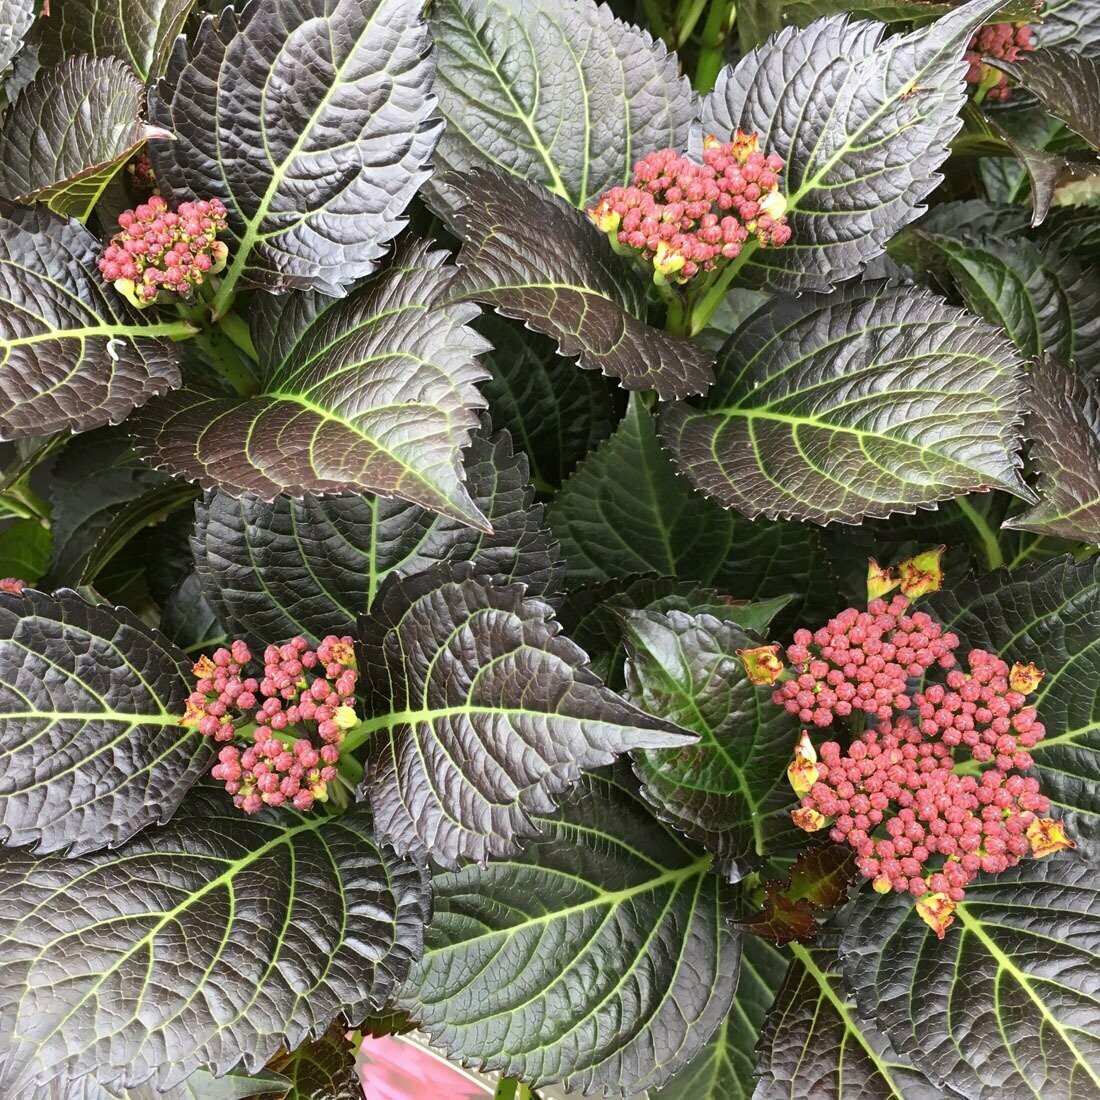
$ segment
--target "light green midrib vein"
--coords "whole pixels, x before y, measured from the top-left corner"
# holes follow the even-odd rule
[[[426,950],[423,958],[460,948],[464,950],[475,943],[500,937],[511,938],[528,929],[538,927],[604,906],[619,906],[639,895],[649,893],[665,885],[679,886],[688,881],[708,873],[713,858],[707,853],[686,866],[667,871],[644,882],[616,891],[599,890],[587,901],[535,917],[529,917],[523,922],[504,929],[494,929],[454,943]],[[543,872],[549,869],[537,868]]]
[[[334,96],[345,87],[345,74],[350,67],[359,62],[360,46],[369,35],[380,12],[384,11],[385,5],[379,3],[353,44],[349,46],[344,60],[335,73],[322,99],[301,129],[293,147],[278,165],[274,165],[270,182],[253,215],[247,222],[245,231],[239,239],[235,258],[225,274],[213,304],[215,314],[223,310],[235,291],[235,287],[246,267],[254,246],[260,238],[260,227],[269,212],[270,203],[284,182],[290,167],[301,155],[306,142],[312,135],[321,117],[329,107]],[[219,93],[221,82],[221,70],[219,65]]]
[[[67,329],[54,329],[14,338],[0,338],[0,351],[59,340],[100,338],[105,339],[148,338],[162,337],[183,338],[192,334],[194,330],[185,322],[179,321],[148,325],[111,325],[105,324]]]
[[[901,1100],[905,1100],[905,1094],[894,1081],[889,1065],[883,1061],[864,1036],[862,1028],[853,1016],[849,1007],[836,993],[828,979],[828,975],[817,966],[809,950],[799,943],[791,943],[788,948],[810,974],[821,992],[822,997],[828,1001],[840,1017],[846,1033],[855,1037],[884,1081],[893,1091],[894,1096]]]
[[[176,906],[162,912],[152,928],[137,940],[111,963],[66,1015],[56,1023],[49,1035],[56,1035],[115,972],[140,950],[146,950],[153,956],[153,940],[169,922],[176,921],[206,895],[219,888],[224,888],[232,899],[233,894],[232,881],[244,868],[261,860],[269,851],[281,846],[292,848],[292,842],[299,833],[317,832],[320,826],[332,819],[316,818],[294,826],[288,826],[263,845],[230,862],[222,873],[199,888],[189,893]],[[123,913],[109,920],[97,921],[96,926],[107,925],[119,921],[127,922],[140,918],[140,914]],[[42,947],[29,965],[32,970],[54,942],[50,941]],[[40,1037],[35,1042],[40,1048],[46,1039]],[[235,912],[231,903],[230,913]],[[227,919],[226,924],[230,927],[231,921]]]
[[[1010,973],[1026,993],[1048,1025],[1056,1032],[1076,1059],[1079,1066],[1083,1067],[1095,1086],[1100,1090],[1100,1067],[1094,1064],[1074,1045],[1069,1036],[1069,1029],[1065,1027],[1052,1015],[1043,999],[1032,986],[1030,978],[1016,967],[1013,962],[990,937],[980,921],[967,912],[966,905],[961,905],[956,912],[961,924],[980,942],[997,964],[999,973]]]

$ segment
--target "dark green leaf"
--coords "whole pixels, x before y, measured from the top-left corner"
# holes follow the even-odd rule
[[[710,858],[658,824],[621,778],[589,775],[557,816],[538,818],[544,835],[517,858],[434,878],[434,918],[426,933],[426,952],[403,991],[402,1002],[421,1022],[435,1043],[454,1057],[541,1085],[560,1080],[569,1088],[622,1096],[660,1085],[695,1056],[729,1010],[737,980],[740,942],[723,919],[731,890],[709,871]]]
[[[49,565],[51,549],[51,533],[39,521],[30,519],[17,519],[0,525],[0,577],[20,579],[32,585],[45,573]]]
[[[1048,352],[1100,378],[1100,315],[1095,308],[1100,296],[1100,275],[1050,246],[1041,247],[1018,235],[1006,235],[1004,227],[979,235],[965,231],[959,236],[921,234],[947,258],[950,270],[970,310],[1003,327],[1024,355],[1033,358]]]
[[[786,956],[759,938],[743,938],[739,981],[733,1006],[715,1034],[690,1063],[681,1070],[664,1086],[651,1094],[654,1100],[751,1100],[755,1084],[755,1048],[768,1010],[783,979],[786,966]]]
[[[172,43],[194,5],[196,0],[93,0],[54,2],[40,21],[36,33],[42,63],[50,67],[71,54],[85,54],[97,57],[115,56],[124,60],[145,80],[158,76],[162,70]]]
[[[345,1036],[347,1028],[337,1022],[319,1039],[303,1043],[291,1054],[277,1057],[270,1063],[270,1068],[289,1079],[291,1084],[288,1092],[273,1094],[279,1096],[285,1095],[286,1100],[364,1100],[364,1091],[356,1066],[355,1049]],[[271,1100],[272,1094],[264,1092],[264,1100]]]
[[[257,0],[238,14],[229,8],[204,21],[191,46],[179,38],[165,74],[150,98],[150,121],[175,133],[175,140],[149,142],[158,182],[168,198],[219,197],[229,209],[230,261],[215,301],[217,310],[226,309],[236,285],[284,289],[314,289],[339,296],[350,283],[374,271],[389,242],[403,226],[402,212],[428,174],[427,165],[441,126],[430,118],[432,69],[420,0]]]
[[[127,65],[115,58],[76,57],[48,70],[22,93],[6,117],[0,135],[0,195],[23,202],[43,202],[60,215],[85,220],[114,174],[146,139],[140,118],[146,90]]]
[[[753,1100],[791,1100],[795,1098],[857,1096],[864,1100],[944,1100],[949,1095],[920,1075],[905,1058],[896,1053],[881,1033],[859,1020],[841,984],[836,951],[825,947],[811,949],[795,944],[789,949],[794,955],[775,1003],[768,1015],[758,1052],[757,1072],[760,1078]]]
[[[663,717],[700,736],[699,743],[672,749],[634,753],[634,768],[642,783],[642,793],[660,819],[682,831],[715,854],[724,872],[734,879],[742,878],[748,866],[779,847],[782,835],[796,832],[787,812],[795,800],[784,773],[799,735],[799,723],[749,681],[736,651],[760,644],[737,626],[707,614],[691,615],[674,610],[662,614],[650,611],[624,611],[626,698],[653,715]]]
[[[551,595],[560,588],[557,544],[542,527],[542,507],[533,505],[525,461],[513,454],[506,433],[490,439],[483,431],[476,436],[467,458],[467,484],[473,500],[494,527],[491,536],[404,502],[366,496],[306,497],[298,502],[282,496],[269,504],[248,496],[238,500],[221,493],[209,493],[198,507],[192,546],[198,577],[217,617],[236,634],[275,644],[300,633],[313,638],[352,632],[358,615],[369,611],[382,582],[394,570],[409,576],[442,561],[470,561],[496,584],[525,581],[530,595]]]
[[[194,730],[179,726],[187,697],[189,663],[183,653],[124,608],[94,607],[66,589],[54,597],[28,590],[21,595],[0,593],[0,838],[7,845],[36,844],[40,852],[64,849],[80,854],[121,843],[151,822],[166,820],[213,760],[212,746]]]
[[[201,583],[195,572],[191,571],[184,576],[169,594],[162,608],[160,629],[187,653],[196,653],[212,649],[228,643],[228,632],[211,607],[203,592]]]
[[[801,31],[788,29],[723,72],[702,107],[703,131],[724,137],[736,129],[759,133],[764,150],[780,154],[787,162],[779,185],[789,198],[792,240],[782,248],[754,251],[744,274],[775,288],[824,290],[857,274],[902,227],[923,213],[922,201],[941,180],[937,170],[948,156],[948,144],[959,128],[958,112],[967,98],[962,57],[972,33],[998,10],[1004,0],[971,0],[927,28],[882,40],[883,24],[832,16]]]
[[[336,817],[269,814],[250,819],[233,808],[223,791],[198,790],[170,826],[140,834],[121,850],[67,860],[10,852],[5,858],[0,901],[0,1010],[5,1018],[7,1043],[0,1060],[0,1083],[6,1090],[94,1071],[104,1085],[124,1087],[150,1079],[157,1088],[172,1087],[200,1066],[222,1074],[243,1058],[247,1070],[258,1071],[282,1044],[292,1047],[330,1024],[339,1011],[355,1022],[386,1001],[420,949],[426,906],[425,873],[417,866],[397,862],[378,848],[362,807]]]
[[[544,491],[556,490],[582,459],[611,433],[625,409],[626,393],[596,372],[576,369],[573,363],[561,358],[551,340],[489,311],[475,325],[493,343],[493,350],[481,358],[492,376],[480,387],[489,404],[495,427],[510,431],[515,446],[528,458],[533,482]]]
[[[560,540],[571,585],[591,583],[647,572],[713,584],[739,599],[757,600],[793,592],[806,595],[822,577],[817,533],[806,526],[787,523],[750,523],[693,491],[659,444],[652,415],[635,399],[613,436],[579,466],[548,510],[551,529]]]
[[[0,0],[0,77],[4,74],[22,46],[24,38],[33,24],[35,16],[35,7],[34,0]]]
[[[441,865],[454,869],[463,858],[478,861],[517,855],[523,840],[539,831],[531,815],[550,812],[584,772],[607,764],[631,749],[680,746],[692,740],[684,730],[634,708],[604,686],[586,667],[586,654],[560,633],[548,603],[525,595],[524,585],[492,586],[474,576],[474,567],[437,567],[408,579],[394,576],[384,586],[370,615],[359,619],[360,663],[373,735],[364,786],[374,812],[378,834],[400,854],[426,852]]]
[[[1063,852],[1039,860],[1027,859],[1001,875],[984,876],[969,887],[942,942],[915,914],[908,895],[861,896],[841,943],[844,977],[864,1019],[871,1020],[934,1081],[941,1081],[971,1100],[1032,1096],[1048,1100],[1084,1100],[1100,1096],[1100,884],[1096,863],[1075,852]],[[928,994],[935,990],[937,1009],[930,1012]]]
[[[165,474],[152,469],[137,457],[123,431],[106,429],[78,436],[69,442],[52,467],[49,491],[52,509],[53,553],[49,582],[51,587],[78,584],[85,573],[88,560],[105,531],[124,506],[172,482]]]
[[[1100,785],[1094,779],[1100,772],[1100,557],[1079,564],[1065,557],[1010,572],[1000,570],[931,597],[929,610],[962,638],[964,648],[984,648],[1009,662],[1034,663],[1047,672],[1035,697],[1035,706],[1047,732],[1045,739],[1031,750],[1044,793],[1064,809],[1060,816],[1076,815],[1100,825]]]
[[[476,359],[486,342],[465,324],[477,313],[471,304],[441,304],[455,271],[443,265],[447,255],[419,242],[408,246],[385,273],[313,320],[285,356],[269,362],[261,395],[250,398],[215,397],[192,389],[178,391],[146,408],[129,423],[137,450],[152,463],[207,487],[272,501],[276,496],[365,491],[403,499],[484,530],[487,522],[464,487],[460,458],[484,404],[474,384],[486,376]]]
[[[1100,51],[1100,10],[1097,6],[1097,0],[1047,0],[1042,13],[1042,20],[1036,28],[1039,42],[1043,47],[1066,46],[1086,54],[1094,55]]]
[[[1097,385],[1051,357],[1044,357],[1032,369],[1033,383],[1027,433],[1032,440],[1031,459],[1040,473],[1039,489],[1042,500],[1035,507],[1006,521],[1006,526],[1012,529],[1038,532],[1100,545],[1100,393]]]
[[[588,217],[539,186],[496,170],[476,169],[461,177],[448,177],[446,190],[456,205],[455,223],[463,241],[452,295],[491,304],[496,310],[556,339],[561,354],[578,358],[579,365],[619,379],[626,389],[655,390],[664,400],[704,392],[712,379],[712,355],[691,342],[645,325],[645,287],[623,258],[616,255]]]
[[[591,0],[563,4],[548,0],[444,0],[433,5],[433,35],[438,51],[437,93],[447,125],[436,156],[441,168],[460,172],[490,164],[548,188],[575,206],[582,206],[612,186],[628,182],[633,162],[654,148],[685,145],[695,111],[694,99],[673,55],[644,31],[615,19],[608,8]]]
[[[133,408],[181,383],[175,350],[165,337],[183,337],[191,328],[180,321],[142,323],[139,313],[103,282],[96,265],[103,245],[78,223],[64,221],[44,208],[26,208],[0,203],[0,439],[15,439],[67,430],[82,431],[124,419]]]
[[[1100,149],[1100,60],[1060,48],[1047,48],[1019,54],[1018,60],[1012,63],[991,59],[991,64],[1007,73],[1038,98],[1045,108],[1058,117],[1096,149]]]
[[[725,507],[735,507],[748,518],[791,516],[820,523],[851,522],[917,508],[976,489],[1003,488],[1028,500],[1032,495],[1020,477],[1018,455],[1022,381],[1019,356],[998,332],[919,287],[895,284],[854,284],[832,295],[779,299],[750,318],[719,353],[719,380],[702,402],[666,406],[661,421],[662,439],[691,483]]]
[[[827,534],[826,551],[830,565],[841,582],[830,609],[833,614],[841,605],[837,598],[849,599],[853,604],[865,602],[868,559],[874,556],[882,566],[896,564],[936,545],[946,546],[943,562],[947,587],[966,582],[972,573],[986,572],[1004,566],[1012,568],[1066,554],[1078,548],[1074,542],[1005,529],[1004,521],[1026,507],[1017,499],[1000,492],[970,494],[942,504],[933,512],[866,522],[858,527],[831,528]]]
[[[714,589],[676,578],[647,573],[572,587],[563,599],[558,618],[566,632],[590,657],[591,667],[607,685],[618,691],[624,686],[623,667],[625,657],[623,612],[634,610],[664,612],[675,610],[695,614],[704,612],[757,631],[764,630],[781,607],[787,605],[788,596],[758,604],[731,601]]]
[[[80,578],[80,584],[90,584],[97,580],[106,567],[135,540],[139,541],[171,515],[193,503],[200,494],[195,487],[187,483],[171,480],[165,484],[152,489],[135,500],[126,503],[112,516],[89,555]]]

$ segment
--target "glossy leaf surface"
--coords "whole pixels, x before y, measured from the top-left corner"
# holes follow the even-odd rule
[[[66,430],[82,431],[123,420],[133,409],[181,383],[176,353],[165,337],[187,335],[190,327],[180,322],[147,320],[103,282],[96,265],[101,243],[79,224],[65,221],[43,208],[22,208],[4,203],[0,205],[0,439],[14,439]]]
[[[282,496],[271,503],[214,492],[198,505],[192,548],[203,590],[219,618],[236,633],[275,644],[300,633],[314,638],[353,632],[357,616],[370,610],[381,585],[392,571],[412,576],[442,561],[473,562],[478,572],[501,584],[522,579],[531,595],[553,595],[560,583],[557,545],[542,525],[542,508],[533,504],[524,458],[513,454],[508,436],[479,433],[467,455],[466,476],[471,497],[493,526],[492,536],[407,503],[369,496],[306,497],[298,502]]]
[[[671,458],[659,443],[653,415],[635,401],[611,438],[584,460],[547,510],[552,530],[561,541],[569,579],[575,586],[648,572],[711,584],[740,599],[764,599],[790,592],[807,595],[822,575],[817,533],[803,524],[759,522],[752,524],[696,492],[675,469]]]
[[[148,1080],[168,1088],[202,1065],[222,1073],[242,1059],[249,1070],[258,1071],[283,1043],[296,1047],[311,1030],[325,1029],[339,1011],[356,1020],[385,1002],[419,950],[426,907],[423,871],[395,860],[376,845],[364,810],[355,808],[340,817],[243,816],[220,790],[198,790],[172,825],[143,833],[120,850],[74,859],[7,854],[0,899],[0,947],[7,962],[0,977],[0,998],[10,1038],[0,1064],[0,1082],[8,1089],[94,1071],[104,1084],[126,1086]]]
[[[777,289],[824,290],[859,273],[864,264],[884,250],[886,241],[925,210],[921,204],[942,178],[937,171],[948,156],[948,144],[961,126],[957,115],[965,100],[963,53],[973,32],[998,10],[1004,0],[971,0],[927,27],[883,40],[884,24],[835,15],[802,29],[788,28],[720,74],[714,91],[702,101],[703,132],[723,136],[737,130],[759,133],[763,148],[786,159],[779,187],[789,198],[792,240],[783,248],[753,252],[746,274]]]
[[[65,590],[55,597],[29,591],[19,596],[0,592],[0,840],[9,845],[35,844],[42,853],[63,849],[79,854],[121,843],[148,824],[169,818],[189,789],[207,770],[214,756],[210,744],[194,730],[179,726],[187,696],[190,662],[166,637],[144,625],[127,609],[94,606]]]
[[[739,627],[706,614],[693,615],[674,610],[663,613],[648,611],[624,612],[626,698],[653,715],[663,717],[701,736],[698,744],[671,749],[634,753],[634,768],[642,783],[642,794],[659,818],[687,834],[716,855],[720,866],[740,878],[749,863],[781,847],[783,835],[794,831],[787,811],[795,802],[784,773],[800,730],[797,722],[748,679],[736,651],[760,644]]]
[[[448,194],[457,202],[456,225],[463,241],[453,293],[493,306],[496,310],[556,339],[561,354],[577,358],[580,366],[617,378],[626,389],[655,390],[664,400],[704,392],[712,377],[712,356],[697,344],[645,325],[645,289],[637,274],[612,250],[588,217],[538,186],[496,170],[476,169],[462,177],[448,177]]]
[[[231,8],[205,19],[190,49],[184,39],[178,40],[166,72],[150,100],[150,121],[176,135],[174,141],[152,140],[150,148],[159,185],[170,200],[219,197],[229,208],[230,260],[217,301],[223,309],[236,283],[275,289],[314,289],[339,296],[350,283],[374,271],[389,242],[405,224],[400,215],[428,174],[426,164],[438,137],[439,123],[431,119],[433,70],[419,0],[257,0],[238,14]]]
[[[896,1052],[882,1033],[859,1019],[843,987],[836,950],[828,946],[810,947],[794,945],[790,950],[795,954],[769,1015],[759,1045],[757,1071],[760,1076],[753,1100],[789,1100],[793,1097],[856,1095],[867,1100],[941,1100],[957,1094],[939,1089],[916,1071],[908,1060]]]
[[[361,673],[369,691],[368,710],[376,715],[364,786],[382,839],[401,853],[429,853],[436,862],[455,869],[463,858],[478,861],[517,855],[523,840],[539,831],[533,815],[550,812],[584,772],[607,764],[631,749],[683,745],[693,738],[673,724],[640,711],[606,688],[586,667],[586,655],[560,632],[549,604],[526,596],[523,585],[495,586],[473,576],[473,568],[438,568],[409,579],[394,577],[382,591],[371,614],[360,619]]]
[[[679,74],[676,58],[644,31],[615,19],[609,8],[592,0],[574,0],[566,4],[545,0],[446,0],[433,6],[432,34],[438,48],[437,92],[447,125],[439,144],[438,161],[442,169],[460,172],[491,164],[519,178],[542,184],[573,205],[581,207],[613,185],[627,183],[633,163],[651,149],[685,144],[694,115],[694,101],[686,79]]]
[[[128,66],[117,59],[76,57],[48,70],[22,93],[6,117],[0,135],[0,195],[23,202],[41,202],[62,216],[85,220],[122,163],[146,141],[141,118],[146,90]]]
[[[474,384],[486,375],[475,358],[486,344],[466,324],[476,312],[473,306],[442,304],[454,270],[444,266],[445,254],[414,243],[382,274],[350,298],[311,318],[285,357],[268,361],[261,395],[236,399],[185,388],[146,409],[129,424],[137,450],[155,466],[235,496],[250,494],[269,501],[278,496],[367,491],[407,500],[479,528],[487,523],[464,487],[460,456],[478,422],[478,409],[485,404]]]
[[[932,1079],[974,1100],[1029,1094],[1057,1100],[1100,1096],[1100,882],[1095,863],[1074,852],[1061,852],[1040,860],[1028,859],[1000,875],[983,877],[969,887],[942,942],[914,913],[910,897],[863,895],[841,943],[846,985],[854,992],[861,1015],[877,1024]],[[936,1012],[918,1008],[921,990],[939,990]]]
[[[43,64],[51,65],[72,54],[122,58],[145,80],[159,76],[173,42],[195,4],[195,0],[141,0],[140,4],[126,0],[94,0],[94,3],[55,3],[41,19],[36,34]]]
[[[561,1080],[570,1088],[624,1097],[661,1084],[696,1055],[731,1008],[741,949],[722,917],[729,889],[709,872],[710,857],[657,824],[622,779],[603,774],[588,777],[556,816],[538,818],[544,834],[515,858],[435,877],[434,918],[427,932],[425,956],[411,974],[401,998],[437,1045],[448,1053],[539,1085]]]
[[[752,316],[721,349],[717,381],[702,402],[670,405],[662,413],[661,435],[681,471],[699,491],[751,518],[791,516],[820,523],[848,522],[921,508],[974,489],[1002,488],[1028,499],[1030,492],[1020,478],[1018,458],[1022,379],[1018,354],[996,331],[919,287],[863,283],[827,296],[779,299]]]

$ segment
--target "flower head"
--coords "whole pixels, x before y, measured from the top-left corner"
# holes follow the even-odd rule
[[[227,246],[215,238],[227,228],[226,208],[218,199],[182,203],[176,211],[171,211],[161,194],[153,194],[147,202],[121,214],[118,220],[121,230],[105,249],[98,265],[103,277],[140,309],[173,294],[185,298],[209,276],[223,269],[228,253]]]
[[[631,185],[610,188],[587,212],[599,229],[610,236],[617,250],[632,255],[652,269],[655,283],[684,283],[737,257],[751,236],[761,247],[779,247],[790,239],[790,229],[786,222],[787,201],[778,188],[784,161],[774,154],[765,155],[760,149],[759,135],[737,132],[731,141],[723,142],[712,136],[705,138],[701,163],[668,148],[655,150],[635,164]]]
[[[194,663],[195,691],[190,695],[182,724],[196,727],[203,734],[224,743],[211,776],[223,782],[235,805],[247,813],[256,813],[265,806],[289,805],[302,812],[328,799],[346,732],[357,724],[354,696],[358,679],[352,638],[328,636],[313,650],[303,636],[264,650],[262,677],[248,676],[244,668],[254,660],[250,648],[241,639]]]
[[[967,84],[986,86],[986,97],[992,102],[1006,102],[1010,97],[1011,89],[1006,75],[984,63],[983,58],[987,56],[1011,62],[1016,61],[1022,52],[1034,51],[1035,39],[1033,28],[1025,23],[996,23],[983,26],[973,35],[965,55],[968,66],[966,77]]]

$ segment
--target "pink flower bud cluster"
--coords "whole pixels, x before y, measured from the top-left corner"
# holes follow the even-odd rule
[[[27,582],[19,578],[0,578],[0,592],[5,592],[13,594],[18,594],[28,587]]]
[[[211,274],[215,274],[224,267],[228,251],[227,246],[215,238],[227,228],[226,209],[218,199],[182,203],[177,211],[170,211],[163,196],[154,193],[147,202],[121,214],[118,221],[122,231],[114,236],[99,261],[99,268],[104,278],[115,285],[116,289],[140,307],[152,304],[166,292],[186,297]]]
[[[790,239],[791,231],[785,220],[786,202],[779,190],[779,175],[785,163],[778,155],[762,153],[757,135],[738,132],[732,141],[722,143],[710,136],[705,140],[702,165],[668,147],[650,153],[635,164],[631,185],[612,187],[588,213],[600,229],[611,235],[619,250],[630,252],[652,266],[662,280],[684,283],[702,271],[710,271],[723,261],[736,258],[751,235],[764,247],[780,247]]]
[[[795,677],[780,684],[773,694],[773,700],[804,722],[823,727],[831,725],[835,716],[847,717],[857,710],[888,721],[896,711],[905,711],[913,704],[908,692],[908,679],[922,674],[935,663],[944,668],[953,667],[959,639],[923,612],[908,613],[909,599],[896,595],[888,605],[883,599],[872,600],[865,612],[849,607],[816,632],[800,629],[786,652]]]
[[[328,798],[328,785],[336,779],[336,768],[347,729],[357,722],[354,712],[357,678],[352,638],[329,636],[314,651],[302,636],[280,646],[270,645],[264,651],[264,670],[259,679],[245,675],[245,667],[253,658],[248,646],[240,639],[194,665],[197,681],[182,722],[224,744],[211,776],[224,783],[236,806],[248,814],[258,812],[264,805],[275,807],[288,803],[301,812]]]
[[[830,741],[821,747],[816,781],[802,800],[803,811],[813,811],[833,820],[830,835],[834,841],[847,844],[857,853],[859,870],[881,891],[909,892],[917,899],[928,893],[943,894],[955,904],[963,899],[965,886],[980,872],[997,873],[1014,865],[1032,850],[1027,831],[1049,807],[1049,800],[1040,793],[1037,780],[991,768],[979,775],[957,774],[950,748],[941,740],[930,739],[907,717],[879,722],[877,729],[865,731],[844,754],[839,744]],[[928,866],[936,856],[943,857],[940,867]]]
[[[1012,688],[1009,666],[997,657],[982,650],[973,650],[968,655],[969,675],[957,669],[948,673],[946,686],[933,683],[912,698],[919,718],[919,730],[926,737],[937,737],[948,747],[965,746],[973,759],[983,763],[991,762],[1002,773],[1010,769],[1027,770],[1034,764],[1029,752],[1045,735],[1045,727],[1038,719],[1035,707],[1026,705],[1026,694]]]
[[[1034,30],[1027,23],[998,23],[983,26],[973,36],[964,56],[969,65],[965,81],[976,86],[1000,78],[987,89],[986,96],[990,101],[1003,102],[1009,99],[1011,92],[1007,76],[982,62],[982,58],[987,56],[1011,62],[1017,61],[1021,52],[1035,50]]]

